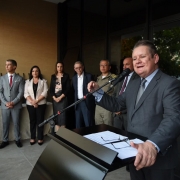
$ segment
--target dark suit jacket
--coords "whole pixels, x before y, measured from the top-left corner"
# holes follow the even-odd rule
[[[68,96],[68,94],[70,90],[70,79],[68,74],[66,73],[64,73],[62,79],[61,77],[62,89],[62,93],[66,96]],[[50,92],[51,96],[55,96],[55,90],[56,80],[56,76],[54,73],[51,77],[50,90]]]
[[[83,87],[83,96],[87,95],[89,93],[87,89],[87,86],[90,81],[93,81],[93,76],[91,74],[84,72]],[[94,112],[95,106],[95,100],[94,96],[90,95],[91,96],[88,96],[85,100],[86,105],[89,110],[93,110]],[[77,82],[78,84],[77,79],[77,74],[73,76],[72,81],[74,92],[74,97],[75,103],[78,99],[77,94],[78,96]]]
[[[128,124],[127,131],[146,137],[153,142],[160,148],[160,152],[157,157],[156,161],[152,168],[161,168],[165,169],[170,168],[174,168],[177,164],[178,157],[178,152],[176,140],[180,133],[180,82],[174,78],[171,77],[163,73],[159,70],[149,84],[136,106],[136,98],[140,84],[140,77],[132,81],[129,84],[125,92],[117,98],[111,97],[106,94],[104,94],[102,99],[98,104],[109,110],[114,112],[128,108],[127,109],[127,118]]]
[[[118,97],[119,95],[119,93],[122,87],[124,80],[120,82],[115,86],[115,89],[113,95],[114,97]],[[127,88],[130,82],[135,79],[140,77],[138,76],[140,75],[138,75],[134,72],[131,77],[129,81],[127,86],[125,87]],[[127,112],[126,108],[125,110],[121,111],[123,114],[126,114]]]

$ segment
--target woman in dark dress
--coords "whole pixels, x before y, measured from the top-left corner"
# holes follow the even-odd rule
[[[53,100],[53,108],[54,114],[57,114],[57,112],[63,109],[68,106],[67,96],[70,89],[70,79],[68,74],[66,73],[64,73],[64,66],[63,62],[57,62],[55,68],[55,74],[54,74],[51,76],[50,91],[51,96]],[[57,130],[61,127],[65,127],[66,125],[66,111],[61,114],[57,116],[56,123],[56,127],[55,131],[59,131]]]

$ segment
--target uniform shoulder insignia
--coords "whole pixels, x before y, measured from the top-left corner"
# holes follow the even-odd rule
[[[111,78],[116,78],[117,76],[118,75],[112,74],[111,73]]]

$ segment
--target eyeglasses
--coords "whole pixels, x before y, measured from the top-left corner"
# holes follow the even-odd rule
[[[132,146],[130,144],[130,142],[128,138],[126,138],[120,141],[115,143],[111,143],[114,148],[116,149],[120,149]]]
[[[83,68],[81,67],[75,67],[76,70],[81,69]]]
[[[111,143],[114,147],[116,149],[120,149],[124,147],[127,147],[128,144],[128,148],[130,145],[131,147],[129,139],[126,137],[122,139],[120,135],[118,138],[113,138],[105,137],[101,137],[103,140],[104,141],[107,143]],[[119,142],[125,142],[125,144],[123,143],[119,144]],[[118,144],[118,146],[115,145]]]

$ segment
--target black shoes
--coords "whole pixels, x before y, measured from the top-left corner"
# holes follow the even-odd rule
[[[0,146],[0,150],[1,149],[7,146],[8,144],[9,146],[9,142],[5,142],[3,141]]]
[[[35,140],[34,142],[30,142],[30,145],[34,145],[36,142]]]
[[[39,140],[38,143],[40,146],[43,144],[43,140]]]
[[[9,146],[9,142],[5,142],[3,141],[0,146],[0,150],[1,149],[7,146],[8,144]],[[22,147],[22,144],[20,140],[16,141],[17,148],[18,146],[19,148]]]
[[[34,145],[36,142],[36,140],[34,139],[30,139],[30,145]]]
[[[20,140],[16,141],[16,143],[17,147],[21,148],[22,146],[22,144]]]

